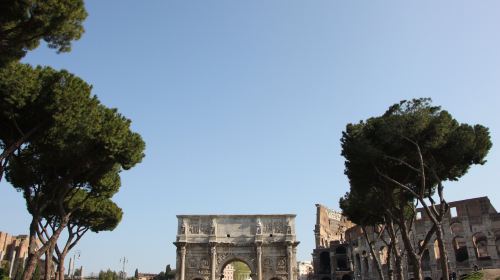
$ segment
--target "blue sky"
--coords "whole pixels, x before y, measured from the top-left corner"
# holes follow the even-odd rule
[[[82,252],[76,266],[83,265],[87,274],[109,268],[119,270],[119,257],[128,257],[127,271],[160,272],[168,263],[175,265],[176,214],[297,213],[298,260],[309,260],[314,244],[315,202],[337,208],[338,200],[349,188],[344,174],[339,140],[345,124],[381,114],[394,102],[415,97],[430,97],[462,122],[482,124],[489,127],[494,145],[484,166],[474,167],[460,182],[446,185],[446,195],[450,201],[488,195],[495,207],[500,208],[500,196],[496,191],[500,157],[497,146],[499,136],[500,80],[500,1],[401,1],[207,0],[109,1],[86,1],[89,16],[85,24],[86,32],[80,41],[75,42],[71,53],[59,55],[42,47],[26,56],[25,62],[67,69],[93,84],[95,93],[105,105],[117,108],[133,121],[133,129],[142,135],[147,144],[146,159],[135,168],[122,174],[123,187],[114,199],[125,211],[123,221],[115,231],[86,235],[76,249]],[[20,235],[27,232],[29,220],[22,197],[3,181],[0,186],[0,230]]]

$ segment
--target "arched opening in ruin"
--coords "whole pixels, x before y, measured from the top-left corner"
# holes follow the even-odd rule
[[[346,274],[340,279],[343,280],[352,280],[351,276],[347,274]]]
[[[223,280],[252,280],[251,276],[252,272],[249,266],[244,262],[240,260],[233,260],[228,262],[223,266],[222,273],[220,279]]]
[[[336,269],[338,271],[346,271],[350,270],[348,263],[347,256],[347,250],[346,246],[339,246],[335,249]]]
[[[338,256],[337,259],[337,270],[340,271],[347,271],[349,270],[347,258],[346,256]]]
[[[489,259],[490,257],[487,249],[488,243],[486,236],[482,233],[475,233],[473,237],[473,242],[475,249],[476,255],[478,259]]]
[[[497,235],[495,242],[496,247],[497,251],[497,254],[500,255],[500,236]]]
[[[364,277],[368,277],[369,275],[369,266],[368,257],[364,257],[363,260],[363,267],[362,272],[364,276]]]
[[[431,270],[430,269],[430,255],[429,250],[426,249],[423,254],[421,262],[422,270],[427,271]]]
[[[438,264],[440,260],[441,255],[440,257],[440,253],[439,246],[437,238],[434,242],[433,246],[435,259]]]
[[[356,254],[355,259],[355,271],[359,272],[357,273],[360,274],[361,274],[361,259],[359,254]]]
[[[470,258],[469,257],[466,244],[466,240],[462,237],[460,236],[456,236],[453,240],[452,244],[454,249],[455,257],[456,261],[460,263],[466,261]]]
[[[386,246],[381,246],[379,250],[379,257],[380,263],[382,266],[387,264],[387,261],[388,251]]]
[[[331,268],[330,253],[327,251],[320,253],[320,260],[319,273],[322,274],[330,274],[331,272]]]
[[[336,254],[346,254],[347,252],[347,248],[344,246],[338,246],[335,251]]]

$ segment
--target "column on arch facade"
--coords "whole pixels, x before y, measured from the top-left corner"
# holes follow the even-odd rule
[[[185,244],[181,244],[179,249],[180,255],[180,275],[179,280],[185,280],[185,275],[186,257],[186,246]]]
[[[214,243],[210,245],[211,259],[211,280],[215,280],[217,279],[216,275],[217,261],[216,244]]]
[[[261,243],[257,243],[256,246],[257,264],[257,280],[263,280],[262,273],[262,245]]]
[[[288,271],[288,280],[293,280],[293,269],[294,265],[293,250],[292,244],[288,244],[287,247],[287,253]]]

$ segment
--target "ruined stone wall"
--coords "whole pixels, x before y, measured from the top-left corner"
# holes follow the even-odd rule
[[[27,235],[23,235],[13,236],[9,234],[4,232],[0,232],[0,263],[7,263],[9,267],[9,272],[15,273],[19,267],[20,264],[22,264],[28,255],[29,240]]]
[[[481,268],[500,268],[500,215],[491,204],[487,196],[459,201],[450,202],[450,212],[443,222],[444,226],[444,239],[450,265],[450,272],[454,272],[458,275],[470,273],[475,265]],[[368,244],[363,235],[360,227],[354,226],[347,230],[345,244],[349,246],[350,256],[350,261],[352,265],[352,273],[359,279],[378,279],[374,261],[370,253]],[[423,277],[429,279],[441,279],[441,274],[437,242],[433,237],[429,243],[422,259]],[[427,232],[433,225],[423,209],[419,207],[411,237],[415,246],[424,239]],[[368,228],[368,234],[372,240],[377,240],[374,246],[378,255],[381,257],[383,269],[387,274],[387,265],[384,257],[387,253],[387,245],[375,237],[379,234]],[[412,278],[412,274],[405,265],[405,274],[408,279]],[[333,260],[335,253],[333,247],[328,249]],[[332,260],[332,270],[336,270],[336,263]],[[399,239],[400,247],[404,250],[401,239]]]
[[[340,241],[345,240],[345,231],[349,228],[353,227],[355,225],[348,220],[339,212],[332,210],[327,207],[320,204],[316,204],[317,212],[316,216],[315,235],[316,248],[328,248],[331,241]]]

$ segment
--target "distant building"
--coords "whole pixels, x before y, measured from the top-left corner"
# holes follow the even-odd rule
[[[444,239],[449,261],[450,273],[454,273],[458,276],[471,272],[475,266],[479,268],[500,268],[500,215],[492,205],[487,197],[480,197],[461,201],[449,202],[450,210],[443,222],[445,229]],[[327,231],[318,232],[315,239],[331,241],[326,248],[324,243],[319,243],[313,252],[314,280],[329,280],[340,279],[344,280],[357,279],[378,279],[378,275],[366,241],[359,226],[353,225],[345,229],[339,230],[335,240],[330,239]],[[426,280],[441,279],[441,272],[439,260],[440,256],[436,240],[432,239],[422,257],[422,265],[423,275]],[[416,244],[425,238],[426,231],[431,227],[432,223],[425,213],[424,209],[419,208],[416,215],[411,238]],[[387,250],[385,244],[377,239],[374,247],[380,256],[384,256]],[[318,228],[327,228],[331,224],[330,220],[317,218],[320,224],[316,224],[315,234]],[[412,272],[407,265],[408,261],[403,261],[405,277],[409,279],[413,278]],[[382,257],[380,262],[386,276],[388,271],[386,260]],[[340,225],[347,225],[344,217],[340,216]],[[321,205],[318,209],[318,215],[324,215],[324,211],[320,211]],[[369,236],[374,233],[368,232]]]
[[[346,239],[346,231],[355,225],[339,212],[330,209],[320,204],[315,204],[317,209],[315,230],[316,248],[313,252],[313,268],[315,280],[352,279],[353,273],[349,264]],[[338,263],[334,266],[332,262],[334,254],[338,250],[337,255]]]
[[[320,204],[316,204],[317,212],[316,219],[316,223],[314,232],[315,234],[315,238],[316,248],[328,248],[331,241],[345,241],[345,230],[355,225],[348,220],[339,212],[330,209]]]
[[[27,235],[20,235],[14,236],[4,232],[0,232],[0,261],[3,267],[8,268],[8,272],[11,279],[15,275],[18,269],[22,269],[26,260],[28,255],[29,239]]]
[[[298,271],[297,276],[298,274],[298,280],[312,280],[313,276],[313,266],[311,261],[300,261],[298,262],[297,263],[297,267]]]
[[[157,276],[159,274],[149,273],[138,273],[138,280],[151,280]]]
[[[222,280],[234,280],[234,272],[235,270],[232,264],[231,263],[227,265],[226,266],[223,271],[223,276]]]

